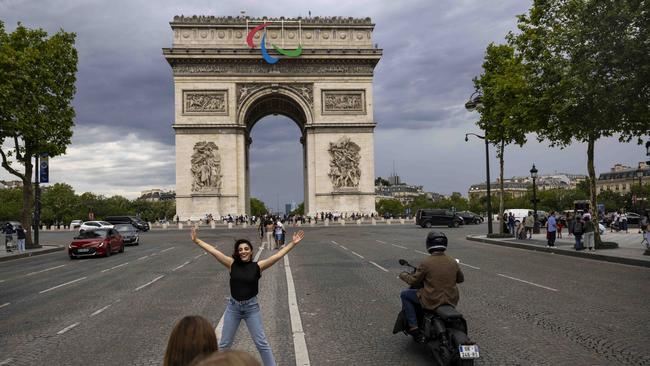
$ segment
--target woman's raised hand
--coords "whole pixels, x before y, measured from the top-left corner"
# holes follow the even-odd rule
[[[304,235],[304,231],[302,230],[299,231],[293,234],[293,240],[291,240],[295,243],[293,244],[297,244],[303,239]]]

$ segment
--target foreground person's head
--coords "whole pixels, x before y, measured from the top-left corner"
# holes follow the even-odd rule
[[[191,364],[193,366],[261,366],[261,364],[253,357],[249,354],[243,351],[233,350],[225,350],[227,351],[216,352]]]
[[[187,365],[198,356],[210,354],[218,350],[218,345],[215,331],[209,321],[202,317],[194,315],[195,316],[186,316],[177,322],[170,336],[164,358],[164,366],[183,366]]]

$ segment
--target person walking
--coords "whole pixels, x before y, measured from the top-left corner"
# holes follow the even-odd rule
[[[551,211],[547,221],[547,247],[554,247],[557,231],[557,221],[555,217],[555,212]]]
[[[263,242],[265,230],[265,218],[261,218],[260,221],[258,229],[259,230],[260,242],[260,246],[263,247],[264,242]]]
[[[567,220],[567,226],[568,236],[574,235],[573,234],[574,228],[576,221],[576,217],[573,213],[569,213]]]
[[[276,364],[271,348],[268,342],[264,331],[260,308],[257,298],[259,290],[259,281],[262,272],[269,268],[288,253],[305,237],[302,230],[294,234],[291,242],[279,251],[268,258],[257,262],[253,261],[253,245],[246,239],[239,239],[235,241],[233,254],[229,258],[215,247],[198,238],[196,228],[192,228],[190,240],[215,257],[217,261],[230,270],[230,297],[225,311],[222,332],[219,342],[219,349],[224,350],[230,348],[237,330],[242,320],[246,322],[249,332],[261,356],[264,366],[275,366]]]
[[[272,239],[274,225],[273,222],[273,218],[269,216],[270,217],[267,217],[265,221],[266,239],[267,247],[270,251],[272,248],[272,243],[271,245]]]
[[[589,251],[595,250],[595,244],[594,240],[595,240],[594,236],[595,228],[593,221],[591,219],[591,215],[587,213],[583,217],[584,242],[584,244]]]
[[[620,228],[621,230],[625,230],[625,233],[628,233],[628,220],[626,212],[622,212],[619,219],[620,221]]]
[[[528,239],[532,239],[533,230],[535,223],[535,219],[533,216],[533,212],[529,211],[527,216],[526,216],[524,220],[524,224],[526,231],[528,234]]]
[[[17,242],[17,248],[19,253],[25,253],[25,249],[26,231],[20,224],[16,230]]]
[[[3,228],[3,232],[5,235],[5,246],[6,252],[12,252],[11,248],[13,245],[13,237],[14,231],[13,226],[11,223],[7,222]]]
[[[511,235],[516,235],[515,228],[515,220],[514,215],[511,211],[508,216],[508,225],[509,231]]]
[[[280,219],[278,219],[273,229],[274,237],[275,241],[275,245],[274,249],[279,249],[280,247],[283,243],[284,227]]]
[[[572,226],[572,234],[574,235],[575,241],[574,249],[577,251],[584,250],[584,247],[582,242],[582,238],[584,230],[584,226],[582,221],[577,217],[576,217]]]
[[[557,238],[562,238],[562,229],[567,226],[566,219],[562,214],[557,221],[557,226],[556,224],[557,230]]]

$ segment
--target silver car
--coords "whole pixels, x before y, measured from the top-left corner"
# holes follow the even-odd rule
[[[139,245],[139,233],[137,229],[133,225],[129,224],[116,224],[113,229],[117,230],[122,236],[125,245]]]

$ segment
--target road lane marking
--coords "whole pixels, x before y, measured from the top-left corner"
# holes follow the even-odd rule
[[[115,266],[107,269],[102,270],[101,273],[103,273],[111,270],[114,269],[121,267],[128,264],[130,262],[125,262],[125,263],[118,265]]]
[[[379,240],[375,240],[378,242],[382,244],[386,244],[388,243]]]
[[[0,283],[5,282],[5,280],[0,280]]]
[[[553,291],[557,291],[556,292],[559,290],[552,288],[548,287],[531,282],[516,278],[501,274],[497,274],[500,276],[511,279],[517,281],[525,283],[542,288]]]
[[[63,329],[58,332],[57,331],[57,335],[59,335],[63,334],[68,331],[80,324],[81,323],[77,322]]]
[[[427,255],[427,256],[431,254],[429,254],[418,250],[415,250],[415,252],[420,254]]]
[[[300,315],[293,278],[290,267],[288,255],[284,257],[284,264],[286,276],[291,324],[293,335],[295,360],[297,366],[309,366],[310,362]]]
[[[145,259],[149,257],[149,255],[145,256],[144,256],[137,259],[137,260],[141,260]]]
[[[6,306],[10,305],[10,303],[6,303],[1,305],[0,304],[0,308],[6,307]]]
[[[363,259],[365,259],[363,256],[353,251],[351,251],[351,253]]]
[[[336,245],[340,245],[335,241],[331,241],[331,243],[335,244]]]
[[[133,291],[138,291],[143,288],[150,285],[164,277],[164,275],[162,275],[145,284],[140,286]]]
[[[13,361],[13,358],[9,358],[5,360],[0,362],[0,366],[6,365]]]
[[[390,272],[385,268],[372,261],[368,261],[372,264],[382,270],[386,272]]]
[[[409,248],[399,245],[395,244],[391,244],[392,246],[397,247],[403,249],[407,249]]]
[[[185,262],[172,270],[172,271],[176,271],[176,270],[181,268],[190,263],[190,261],[187,261]]]
[[[24,276],[28,276],[44,272],[59,268],[60,268],[66,265],[62,265],[58,266],[42,270],[34,272],[29,273]]]
[[[459,264],[464,266],[479,270],[481,269],[478,267],[477,267],[467,264],[460,262]]]
[[[156,253],[154,253],[150,255],[152,257],[156,255]]]
[[[163,253],[170,250],[174,249],[176,247],[172,247],[165,249],[160,252],[161,253]]]
[[[340,247],[347,251],[350,250],[348,248],[342,245],[339,245]]]
[[[204,254],[200,254],[196,256],[195,255],[194,259],[197,259],[203,255]]]
[[[102,312],[107,309],[107,308],[111,306],[112,305],[108,305],[94,312],[90,315],[91,317],[96,315]]]
[[[83,277],[81,278],[61,284],[45,290],[39,292],[39,294],[45,293],[50,291],[61,287],[70,284],[86,279],[88,277]]]

